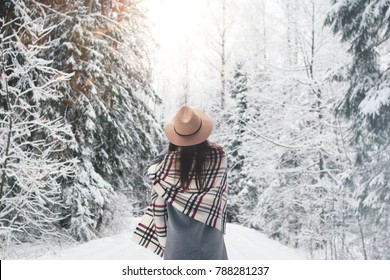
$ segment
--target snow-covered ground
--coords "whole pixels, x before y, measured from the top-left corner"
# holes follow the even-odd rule
[[[114,236],[93,240],[89,242],[59,251],[54,254],[46,254],[38,259],[71,259],[75,260],[82,259],[99,260],[103,259],[108,260],[134,260],[153,259],[160,260],[158,256],[130,240],[130,237],[139,220],[138,218],[130,219],[130,230]],[[251,229],[234,224],[228,224],[225,238],[229,259],[236,260],[266,259],[271,260],[306,259],[303,255],[296,251],[268,238],[263,234]]]

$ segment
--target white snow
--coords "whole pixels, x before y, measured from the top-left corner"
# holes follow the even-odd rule
[[[380,109],[390,104],[390,90],[387,86],[387,83],[383,83],[383,88],[378,89],[375,87],[371,88],[366,94],[366,96],[362,101],[359,106],[359,108],[362,112],[364,114],[373,115],[371,116],[375,117],[380,115]]]
[[[150,251],[130,240],[130,237],[135,227],[139,223],[139,218],[133,218],[129,220],[130,222],[129,229],[120,234],[109,237],[94,240],[77,246],[62,250],[53,254],[48,254],[38,258],[47,260],[54,259],[61,260],[78,259],[101,260],[160,260],[162,259]],[[305,259],[305,257],[295,250],[287,247],[276,241],[270,239],[255,230],[234,224],[227,224],[225,239],[229,259],[236,260],[266,259],[270,260]]]

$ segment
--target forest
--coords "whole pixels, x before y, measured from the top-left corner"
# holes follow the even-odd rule
[[[150,190],[142,175],[143,167],[168,144],[162,128],[180,106],[185,104],[202,109],[215,121],[211,140],[222,145],[229,154],[228,222],[252,228],[283,244],[303,251],[312,259],[390,259],[390,2],[386,0],[211,0],[72,0],[1,0],[0,8],[0,259],[24,258],[22,246],[31,246],[43,253],[59,246],[69,246],[112,235],[123,230],[123,216],[141,217],[149,201]]]

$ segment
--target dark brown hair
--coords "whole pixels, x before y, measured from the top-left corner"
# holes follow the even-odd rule
[[[178,146],[170,143],[169,147],[169,151],[177,151],[178,157],[177,163],[180,164],[176,168],[180,173],[180,186],[184,191],[188,190],[191,180],[195,177],[195,181],[197,189],[201,192],[204,188],[204,184],[205,178],[202,173],[206,168],[205,164],[206,164],[207,155],[214,149],[222,150],[222,148],[214,143],[210,142],[207,140],[199,144],[191,146]]]

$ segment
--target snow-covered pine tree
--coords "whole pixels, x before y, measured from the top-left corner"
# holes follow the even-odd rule
[[[349,140],[356,145],[357,151],[352,161],[355,167],[354,174],[358,174],[354,193],[358,201],[356,209],[359,214],[360,231],[363,242],[362,249],[365,258],[390,258],[390,252],[390,144],[390,63],[388,55],[390,40],[390,2],[382,0],[364,1],[365,0],[345,1],[332,0],[333,8],[329,13],[325,23],[331,27],[335,34],[340,35],[343,42],[347,42],[350,47],[348,51],[352,57],[352,61],[341,76],[343,80],[349,82],[349,87],[342,102],[338,105],[337,112],[352,121],[352,128]]]
[[[68,212],[64,214],[63,226],[69,229],[73,236],[81,240],[88,240],[94,237],[104,224],[112,218],[112,212],[119,207],[114,201],[117,194],[124,194],[128,199],[129,209],[140,201],[147,201],[148,194],[141,175],[142,163],[160,148],[159,141],[162,137],[161,129],[147,104],[150,99],[152,104],[161,102],[151,88],[147,43],[148,33],[143,21],[143,16],[136,6],[136,1],[129,0],[119,1],[89,1],[79,0],[75,1],[57,0],[53,3],[41,0],[42,7],[49,15],[48,24],[57,26],[50,35],[53,41],[52,47],[46,51],[46,56],[53,61],[52,66],[63,71],[74,74],[70,83],[62,89],[63,96],[61,102],[51,103],[46,107],[49,115],[63,115],[70,125],[78,143],[77,151],[69,150],[68,157],[81,159],[75,176],[64,185],[63,193]],[[145,205],[141,203],[135,208],[140,209]]]
[[[47,115],[43,105],[48,101],[58,102],[61,97],[59,90],[71,76],[50,67],[51,61],[41,58],[43,51],[48,48],[50,43],[44,39],[53,27],[47,27],[44,18],[37,16],[37,6],[35,1],[30,1],[28,6],[23,0],[4,0],[0,16],[0,72],[1,76],[0,95],[0,241],[1,256],[12,257],[12,252],[6,252],[10,245],[15,243],[30,242],[62,235],[58,229],[64,208],[62,201],[62,183],[72,176],[77,160],[72,158],[67,159],[65,155],[68,147],[75,147],[76,143],[70,125],[65,124],[62,117],[53,118]]]
[[[227,149],[229,158],[229,197],[228,220],[231,222],[236,222],[240,223],[240,217],[241,213],[251,211],[257,200],[257,188],[254,188],[252,179],[247,175],[248,171],[251,167],[250,163],[246,161],[246,153],[251,152],[247,148],[247,144],[251,137],[250,132],[246,127],[250,119],[249,106],[247,97],[249,89],[248,75],[245,71],[243,62],[237,62],[235,66],[232,79],[228,84],[229,85],[230,101],[227,109],[228,113],[227,128],[229,130],[227,142],[225,145]]]

